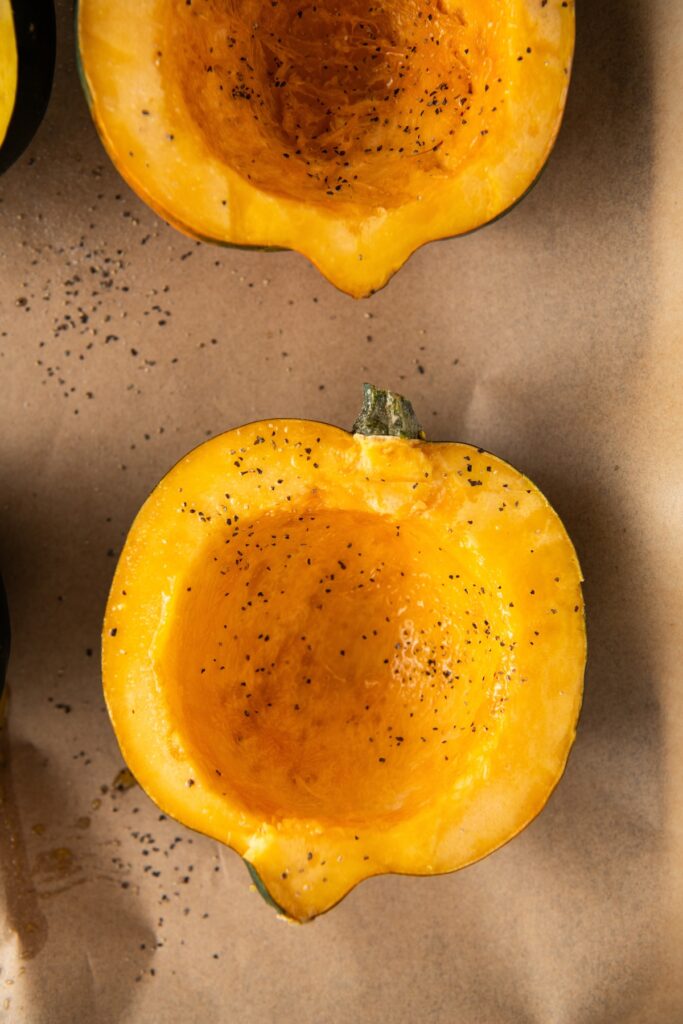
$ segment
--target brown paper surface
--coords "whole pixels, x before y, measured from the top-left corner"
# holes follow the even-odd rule
[[[681,383],[683,232],[683,5],[666,0],[613,0],[579,5],[577,57],[565,125],[542,181],[508,217],[474,235],[425,247],[380,294],[360,304],[337,292],[299,255],[244,253],[193,243],[160,222],[121,182],[94,135],[74,68],[71,4],[60,2],[58,71],[48,116],[30,150],[0,182],[0,554],[13,617],[10,712],[0,779],[0,1019],[16,1024],[152,1024],[165,1021],[324,1024],[678,1024],[683,1021],[683,680],[681,676]],[[161,816],[140,790],[113,787],[122,763],[103,705],[98,657],[100,623],[114,564],[132,517],[153,485],[178,457],[211,433],[260,417],[297,416],[351,425],[365,378],[409,394],[431,438],[473,441],[511,461],[535,480],[561,514],[578,549],[586,580],[589,650],[584,709],[568,770],[544,812],[520,837],[482,862],[457,874],[429,879],[386,877],[366,881],[332,912],[302,929],[283,925],[252,890],[239,857]]]

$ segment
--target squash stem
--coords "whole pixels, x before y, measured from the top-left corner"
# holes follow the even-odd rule
[[[362,409],[352,428],[352,432],[369,436],[375,435],[397,437],[407,439],[425,439],[425,434],[418,421],[411,402],[400,394],[365,383]]]

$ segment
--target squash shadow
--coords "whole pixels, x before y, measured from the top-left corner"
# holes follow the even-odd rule
[[[623,873],[615,909],[630,935],[639,929],[642,942],[654,942],[653,916],[663,900],[652,865],[662,846],[658,833],[663,817],[663,777],[660,711],[647,647],[652,634],[642,581],[648,578],[646,553],[639,543],[628,484],[632,469],[627,463],[629,437],[641,432],[627,410],[635,408],[640,382],[637,367],[647,349],[655,294],[649,244],[653,187],[652,68],[646,3],[582,4],[577,13],[577,52],[565,121],[541,189],[515,212],[522,233],[538,218],[557,223],[557,253],[566,242],[574,261],[566,270],[575,306],[586,306],[586,295],[600,302],[600,310],[566,311],[578,327],[575,346],[557,352],[554,367],[541,366],[541,382],[550,385],[547,397],[540,388],[540,401],[530,400],[513,445],[527,454],[527,469],[559,513],[575,543],[584,572],[589,655],[584,702],[577,739],[566,777],[538,826],[550,831],[567,804],[572,814],[572,829],[563,833],[579,859],[581,850],[600,834],[600,850],[609,871]],[[558,414],[555,402],[559,393],[566,447],[580,453],[580,464],[566,474],[561,465],[578,461],[544,445],[542,437]],[[626,1019],[639,980],[635,975],[621,1002],[614,991],[613,1019]],[[597,257],[580,259],[581,242],[588,237]]]
[[[109,784],[120,761],[103,706],[99,662],[99,632],[114,563],[113,553],[118,531],[89,499],[83,532],[73,527],[84,514],[82,496],[53,478],[35,502],[23,487],[23,466],[6,464],[0,474],[0,489],[8,502],[3,514],[0,554],[12,621],[12,651],[7,678],[10,692],[8,723],[0,732],[0,893],[4,892],[6,922],[22,976],[17,978],[16,996],[23,985],[36,1020],[70,1024],[76,1005],[100,1024],[115,1024],[127,1014],[138,993],[135,982],[150,971],[157,939],[143,906],[134,899],[135,878],[119,874],[113,860],[118,854],[116,833],[97,819],[109,812],[103,797],[101,811],[90,808],[103,782]],[[72,764],[83,769],[85,752],[92,757],[92,775],[75,788]],[[130,951],[111,971],[112,942]],[[94,469],[92,485],[105,487]],[[26,708],[31,708],[31,728],[26,730]]]
[[[97,1024],[116,1024],[130,1005],[134,992],[134,984],[149,968],[157,943],[147,921],[131,912],[130,902],[121,897],[121,874],[112,867],[120,846],[117,840],[103,841],[81,823],[69,822],[68,808],[73,805],[69,783],[38,748],[17,738],[8,739],[6,726],[0,739],[0,886],[4,896],[5,928],[12,939],[3,973],[16,988],[13,1002],[31,1007],[32,1020],[71,1024],[75,1005]],[[125,942],[130,954],[116,962],[113,975],[110,951],[113,933]],[[46,970],[41,956],[45,955],[52,966]],[[106,987],[106,1010],[100,1005]],[[57,986],[60,998],[54,999]]]

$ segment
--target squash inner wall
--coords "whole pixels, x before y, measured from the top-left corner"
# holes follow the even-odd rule
[[[272,0],[177,0],[166,5],[159,42],[158,61],[174,120],[183,110],[190,130],[199,133],[210,153],[265,191],[307,201],[391,207],[407,202],[441,175],[451,175],[477,152],[504,116],[504,50],[496,33],[505,20],[507,4],[465,1],[454,6],[444,0],[399,0],[393,4],[376,0]]]
[[[14,108],[16,99],[18,71],[18,56],[16,46],[14,23],[10,0],[0,0],[0,146],[4,141]]]
[[[426,524],[397,522],[369,511],[320,510],[272,514],[213,536],[178,586],[172,624],[155,654],[156,673],[168,701],[171,725],[209,785],[263,819],[310,818],[340,824],[386,821],[406,817],[433,800],[434,792],[457,782],[499,728],[492,706],[500,697],[504,621],[489,587],[468,576],[454,555],[444,550]]]

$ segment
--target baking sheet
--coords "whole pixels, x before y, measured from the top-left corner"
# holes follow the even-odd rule
[[[298,255],[233,252],[193,243],[164,225],[133,196],[109,164],[90,123],[74,70],[70,4],[59,2],[58,72],[48,117],[28,152],[0,182],[0,557],[12,611],[11,707],[0,775],[0,1019],[17,1024],[155,1024],[159,1021],[444,1024],[669,1024],[683,1021],[683,841],[681,633],[681,357],[683,8],[679,3],[610,1],[579,6],[577,58],[565,125],[541,183],[509,216],[475,235],[423,248],[380,294],[360,303],[337,293]],[[519,838],[481,863],[454,875],[431,879],[385,877],[366,881],[330,914],[300,929],[283,924],[250,888],[245,867],[233,853],[165,819],[138,788],[121,784],[122,763],[103,707],[98,659],[99,629],[110,578],[128,526],[152,485],[178,457],[209,434],[260,417],[299,416],[351,425],[365,378],[409,394],[431,438],[473,441],[511,461],[535,480],[561,514],[577,547],[586,578],[589,659],[583,715],[568,771],[544,812]]]

